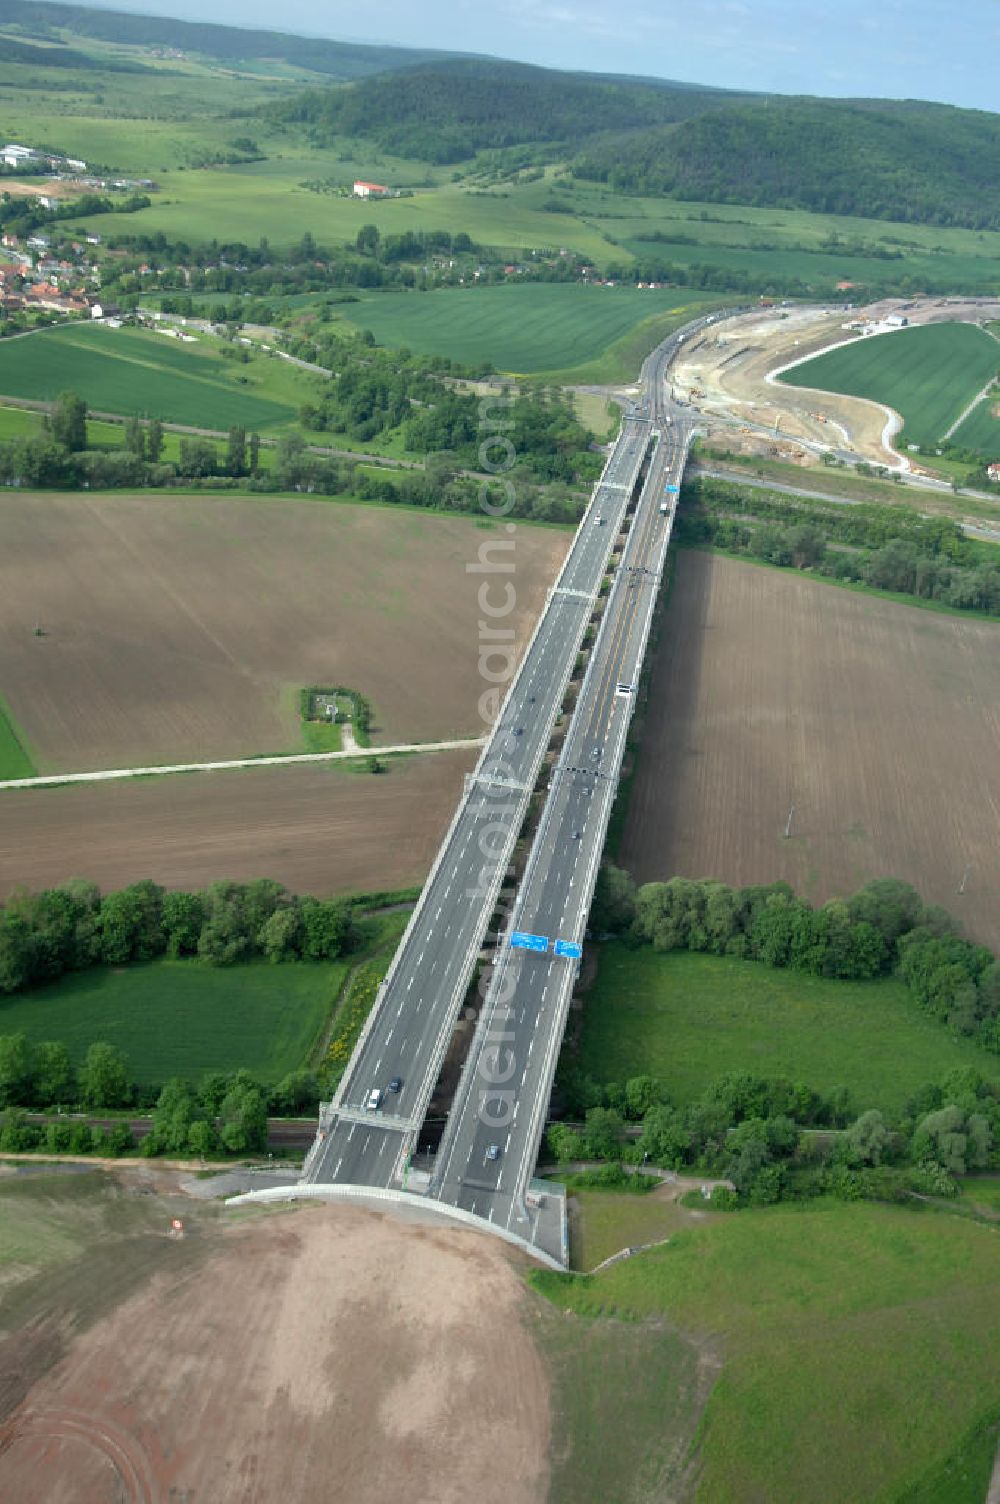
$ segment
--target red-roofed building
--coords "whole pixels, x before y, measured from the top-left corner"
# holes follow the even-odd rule
[[[362,198],[383,197],[388,195],[390,191],[387,185],[381,185],[361,180],[356,180],[353,185],[353,195]]]

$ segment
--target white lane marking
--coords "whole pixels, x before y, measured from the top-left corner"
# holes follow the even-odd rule
[[[353,1137],[358,1125],[356,1123],[352,1123],[350,1130],[348,1134],[348,1142],[350,1142]]]
[[[386,1044],[390,1043],[394,1030],[394,1025],[388,1032],[386,1036]]]
[[[494,1214],[495,1208],[491,1207],[489,1213],[489,1220],[492,1224],[494,1218]]]
[[[336,1178],[340,1171],[343,1161],[343,1155],[338,1160],[333,1172],[334,1179]]]

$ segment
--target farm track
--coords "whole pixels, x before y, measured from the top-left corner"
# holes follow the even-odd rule
[[[176,775],[190,773],[207,773],[257,767],[328,763],[372,756],[372,751],[354,745],[346,750],[230,760],[224,761],[115,769],[73,774],[58,774],[0,781],[0,790],[27,789]],[[376,749],[379,756],[418,754],[479,748],[483,743],[484,738],[468,738],[437,742],[381,746]],[[345,730],[353,743],[353,734],[348,726]]]
[[[40,775],[237,760],[304,750],[296,695],[302,685],[347,684],[360,690],[374,707],[373,747],[461,739],[475,729],[480,695],[477,562],[481,548],[502,538],[516,578],[516,600],[507,622],[516,649],[525,641],[568,544],[567,532],[517,525],[510,535],[477,519],[269,498],[56,495],[13,493],[0,495],[0,527],[4,536],[3,586],[0,592],[0,687]]]

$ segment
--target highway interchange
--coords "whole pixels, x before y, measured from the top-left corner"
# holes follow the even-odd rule
[[[642,399],[626,415],[616,444],[460,804],[337,1093],[321,1110],[319,1131],[302,1176],[307,1183],[393,1188],[401,1185],[491,918],[587,627],[645,460],[648,466],[569,726],[552,773],[540,821],[495,961],[481,986],[483,1006],[431,1178],[430,1196],[531,1242],[537,1229],[529,1192],[578,961],[553,952],[555,940],[582,943],[673,522],[677,493],[691,440],[690,412],[669,400],[666,374],[679,343],[705,320],[665,340],[642,367]],[[510,935],[525,931],[551,942],[543,954],[511,948]],[[502,565],[482,580],[503,582]]]

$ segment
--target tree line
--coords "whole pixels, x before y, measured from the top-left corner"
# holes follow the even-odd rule
[[[242,1154],[263,1151],[267,1147],[268,1116],[314,1115],[322,1090],[315,1075],[306,1069],[296,1070],[268,1089],[246,1071],[208,1073],[198,1085],[176,1077],[151,1090],[133,1082],[127,1057],[119,1048],[104,1042],[94,1042],[76,1068],[65,1044],[56,1040],[32,1043],[22,1034],[0,1036],[0,1152],[28,1152],[39,1149],[51,1152],[119,1154],[134,1152],[137,1141],[125,1120],[107,1129],[59,1117],[45,1123],[32,1122],[27,1114],[52,1109],[90,1114],[131,1109],[151,1113],[148,1133],[140,1140],[139,1151],[148,1157],[168,1153],[207,1156],[219,1153]]]
[[[969,539],[956,522],[943,518],[924,518],[906,508],[873,504],[841,505],[775,495],[757,489],[700,477],[684,485],[676,535],[679,544],[696,547],[704,543],[781,567],[807,569],[828,578],[942,603],[950,608],[1000,614],[1000,567],[994,546]]]
[[[557,1164],[596,1160],[607,1165],[595,1182],[645,1188],[643,1166],[725,1178],[734,1189],[717,1188],[711,1204],[719,1209],[828,1195],[845,1199],[904,1200],[916,1195],[954,1195],[957,1176],[1000,1166],[1000,1084],[970,1067],[959,1067],[917,1089],[896,1116],[874,1108],[860,1110],[845,1087],[824,1095],[799,1082],[732,1071],[716,1079],[696,1102],[683,1106],[674,1103],[664,1083],[648,1075],[603,1087],[564,1071],[559,1086],[565,1108],[582,1116],[582,1122],[553,1122],[546,1135],[546,1151]]]
[[[635,944],[648,944],[660,951],[683,949],[751,960],[829,978],[862,980],[897,974],[921,1008],[954,1031],[974,1038],[985,1048],[1000,1055],[1000,965],[989,949],[961,937],[957,923],[942,907],[926,905],[911,885],[893,878],[875,879],[846,899],[833,899],[814,909],[784,882],[735,889],[717,881],[677,878],[636,888],[628,874],[610,864],[600,874],[591,921],[594,927],[629,936]]]
[[[90,967],[196,956],[211,965],[224,966],[260,958],[275,963],[294,960],[327,961],[353,949],[358,939],[350,903],[289,894],[279,882],[263,878],[246,884],[223,880],[196,892],[166,890],[149,879],[103,895],[95,883],[76,879],[40,892],[16,891],[0,909],[0,993],[13,993]]]
[[[962,1067],[917,1090],[895,1120],[876,1108],[860,1109],[843,1086],[825,1096],[804,1084],[732,1072],[713,1084],[697,1103],[681,1108],[672,1103],[662,1083],[649,1076],[602,1086],[565,1059],[558,1077],[559,1106],[568,1118],[583,1118],[583,1127],[558,1122],[549,1131],[549,1151],[561,1162],[592,1159],[676,1169],[690,1167],[731,1180],[738,1200],[763,1203],[791,1195],[895,1196],[917,1191],[949,1192],[954,1176],[996,1164],[1000,1132],[1000,1082]],[[912,886],[891,878],[872,881],[845,900],[834,900],[814,909],[782,882],[738,889],[713,881],[677,878],[636,888],[627,872],[608,864],[600,873],[591,919],[593,928],[660,951],[679,949],[736,957],[832,978],[868,979],[895,974],[906,984],[917,1005],[940,1023],[1000,1055],[1000,966],[989,950],[961,938],[955,921],[941,908],[925,905]],[[628,1134],[628,1123],[641,1123],[641,1132]]]
[[[205,437],[180,435],[176,460],[164,460],[164,424],[159,420],[126,419],[122,449],[89,449],[87,404],[74,392],[60,394],[37,435],[0,442],[0,485],[48,489],[97,489],[188,486],[268,492],[303,491],[329,495],[353,493],[361,498],[480,514],[480,480],[460,470],[479,466],[478,400],[435,381],[428,390],[434,401],[409,398],[406,377],[397,379],[389,362],[369,374],[334,383],[330,395],[301,409],[303,425],[320,434],[329,426],[360,445],[385,432],[402,431],[406,445],[427,456],[423,467],[377,475],[359,467],[357,460],[316,452],[297,431],[281,435],[264,461],[259,434],[233,424],[223,445]],[[587,498],[572,487],[589,485],[599,472],[601,459],[589,446],[593,435],[579,423],[570,403],[555,393],[535,392],[518,396],[509,406],[509,434],[518,462],[508,476],[516,491],[511,515],[544,521],[577,522]]]

